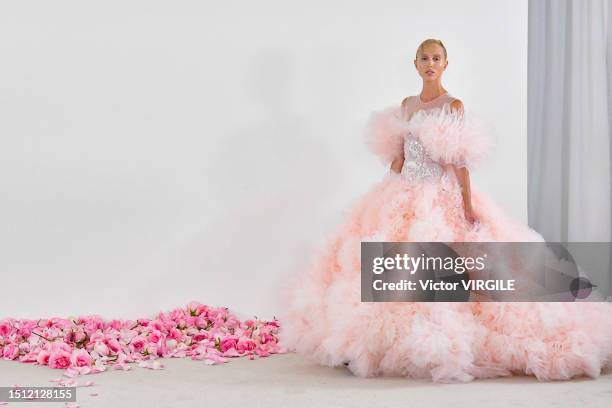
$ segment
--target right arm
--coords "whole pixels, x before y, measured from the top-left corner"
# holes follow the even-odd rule
[[[402,157],[395,159],[392,163],[390,169],[396,173],[400,173],[404,163],[404,159],[403,154],[402,152]]]
[[[404,157],[403,149],[402,148],[401,156],[397,158],[391,163],[390,170],[396,173],[401,173],[401,170],[403,166],[405,158]],[[402,112],[405,112],[406,107],[405,106],[406,102],[407,104],[408,97],[407,97],[401,102]]]

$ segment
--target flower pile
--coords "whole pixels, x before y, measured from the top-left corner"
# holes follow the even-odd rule
[[[191,302],[184,308],[178,308],[169,312],[160,312],[155,319],[142,318],[135,320],[105,320],[99,316],[88,316],[72,318],[55,318],[35,320],[8,318],[0,321],[0,354],[4,359],[43,365],[58,369],[65,369],[68,377],[105,371],[109,367],[127,371],[130,367],[127,363],[137,363],[141,368],[160,369],[164,366],[155,359],[171,357],[190,357],[195,360],[202,360],[209,365],[227,362],[227,357],[247,356],[251,359],[286,352],[279,346],[277,337],[279,326],[277,320],[263,321],[258,319],[241,322],[226,307],[212,308],[198,302]]]

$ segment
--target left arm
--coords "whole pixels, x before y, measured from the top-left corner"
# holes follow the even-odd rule
[[[470,223],[474,223],[475,218],[472,206],[471,200],[470,181],[468,167],[459,167],[455,165],[450,165],[453,169],[461,188],[464,207],[464,212],[466,220]],[[463,116],[464,110],[463,105],[461,101],[457,99],[452,102],[450,106],[452,111],[460,112]]]

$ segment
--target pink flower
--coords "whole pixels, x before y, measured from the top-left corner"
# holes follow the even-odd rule
[[[188,307],[178,308],[168,312],[160,312],[155,319],[122,320],[118,319],[107,321],[98,316],[84,316],[65,318],[54,317],[47,319],[5,319],[0,321],[0,358],[16,360],[22,362],[34,362],[54,368],[66,368],[66,375],[83,375],[105,371],[108,365],[130,368],[125,364],[162,357],[191,357],[195,359],[204,360],[206,364],[215,364],[228,361],[223,357],[237,357],[248,354],[250,358],[277,352],[276,323],[250,319],[242,324],[226,307],[212,308],[198,302],[191,302]],[[107,361],[104,356],[117,356]],[[261,330],[257,335],[252,334],[254,330]]]
[[[119,330],[122,328],[122,324],[121,320],[120,320],[115,319],[110,322],[109,327],[115,330]]]
[[[75,332],[73,337],[73,341],[77,343],[81,342],[85,340],[87,336],[85,332],[79,331],[80,332]]]
[[[278,328],[280,327],[277,321],[269,321],[271,322],[266,322],[266,326],[270,326],[273,327]]]
[[[51,352],[48,362],[49,367],[63,369],[69,367],[71,362],[70,359],[72,354],[62,349],[58,349]]]
[[[107,345],[105,343],[101,342],[96,342],[94,346],[94,351],[100,355],[103,356],[108,356],[109,354],[109,349]]]
[[[260,336],[260,340],[261,344],[265,344],[269,342],[274,342],[276,341],[274,336],[273,336],[268,333],[262,333]]]
[[[140,325],[144,327],[148,327],[152,320],[150,319],[142,318],[137,320]]]
[[[125,353],[121,352],[117,354],[116,364],[117,363],[126,363],[131,361]]]
[[[148,340],[153,343],[157,343],[163,336],[163,332],[162,334],[159,330],[154,330],[149,333]]]
[[[41,350],[36,360],[40,365],[48,365],[49,361],[50,354],[49,351],[45,350]]]
[[[179,341],[182,339],[183,335],[180,330],[179,330],[175,328],[171,328],[169,331],[168,338],[173,339]]]
[[[255,349],[256,348],[256,344],[254,341],[250,340],[245,340],[247,341],[241,341],[236,345],[236,349],[238,352],[243,353],[247,351],[251,351]]]
[[[177,327],[182,330],[186,328],[187,328],[187,321],[185,319],[181,318],[177,320]]]
[[[11,343],[4,347],[3,354],[4,359],[12,360],[18,357],[19,355],[19,348],[17,344]]]
[[[117,354],[121,349],[121,344],[115,339],[108,339],[107,338],[106,343],[109,349],[112,353]]]
[[[51,349],[52,355],[54,351],[62,351],[66,352],[71,353],[72,349],[72,347],[66,343],[62,341],[56,341],[51,344]]]
[[[222,352],[225,352],[230,349],[236,347],[238,340],[238,339],[231,337],[227,337],[220,342],[220,347]]]
[[[208,324],[208,320],[206,318],[198,316],[199,317],[196,317],[194,322],[196,327],[200,329],[202,329],[206,328]]]
[[[90,366],[93,360],[87,351],[83,349],[74,349],[71,355],[71,362],[73,366],[79,367]]]
[[[11,327],[10,323],[6,321],[2,321],[1,323],[0,321],[0,337],[8,337],[8,336],[11,331]]]
[[[187,308],[191,316],[199,316],[203,314],[205,315],[208,314],[209,309],[208,306],[202,304],[198,302],[193,301],[188,304]]]
[[[163,355],[163,350],[160,345],[159,345],[156,343],[149,343],[146,348],[146,349],[150,355]]]
[[[134,352],[143,352],[147,344],[147,340],[143,337],[141,336],[137,336],[132,339],[132,340],[129,346],[130,350]]]
[[[209,339],[209,334],[206,332],[202,332],[195,334],[192,339],[194,343],[195,342],[200,342],[198,341]]]
[[[29,352],[31,347],[31,346],[29,343],[25,342],[19,344],[19,351],[24,353],[24,354]]]
[[[162,331],[166,331],[166,327],[164,323],[160,320],[153,320],[155,321],[151,322],[150,326],[157,330]]]

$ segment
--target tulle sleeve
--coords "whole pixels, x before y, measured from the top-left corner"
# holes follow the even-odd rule
[[[376,111],[371,114],[366,127],[366,144],[371,151],[379,157],[383,163],[388,164],[398,158],[402,157],[403,151],[404,136],[406,132],[406,122],[402,117],[401,108],[395,106],[378,111]]]
[[[473,168],[480,164],[490,153],[493,146],[491,139],[493,128],[478,118],[445,109],[437,109],[430,111],[420,111],[414,114],[407,125],[408,132],[418,137],[429,153],[431,159],[443,164],[452,164],[462,167]]]

